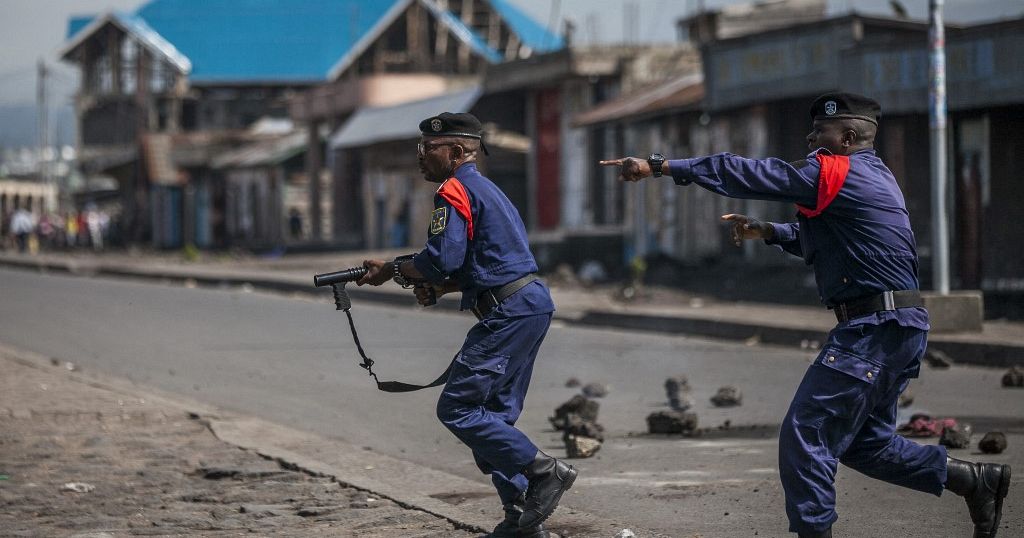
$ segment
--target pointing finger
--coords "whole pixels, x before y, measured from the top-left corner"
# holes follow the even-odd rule
[[[603,160],[599,161],[599,165],[606,166],[621,166],[623,162],[623,159],[614,159],[610,160]]]

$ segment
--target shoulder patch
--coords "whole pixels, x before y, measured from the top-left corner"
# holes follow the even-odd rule
[[[430,233],[434,235],[438,234],[446,228],[448,218],[447,207],[440,207],[435,209],[432,213],[430,227]]]

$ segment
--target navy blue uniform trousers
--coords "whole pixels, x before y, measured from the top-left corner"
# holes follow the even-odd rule
[[[946,479],[946,452],[943,446],[920,445],[895,434],[898,398],[911,379],[917,377],[927,338],[927,331],[891,319],[880,323],[843,323],[833,329],[823,350],[805,374],[782,425],[779,447],[779,462],[791,532],[819,532],[831,527],[836,518],[834,480],[839,462],[873,478],[935,495],[941,495]]]
[[[490,475],[503,504],[511,502],[527,488],[527,479],[519,472],[536,457],[537,447],[520,431],[514,427],[523,407],[537,353],[550,325],[552,313],[525,315],[508,315],[500,305],[470,330],[462,348],[456,357],[449,379],[442,392],[437,407],[437,416],[445,426],[472,450],[478,466],[483,473]]]

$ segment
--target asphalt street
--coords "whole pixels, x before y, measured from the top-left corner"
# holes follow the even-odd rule
[[[469,452],[434,419],[435,390],[403,395],[379,393],[360,367],[343,314],[335,311],[327,292],[319,298],[266,294],[238,288],[206,289],[119,280],[82,278],[0,269],[0,341],[74,363],[85,372],[91,369],[360,446],[482,482]],[[568,377],[610,384],[611,391],[601,401],[600,421],[606,428],[606,443],[595,458],[573,461],[582,474],[564,504],[676,536],[786,536],[786,524],[776,467],[777,425],[802,374],[815,353],[789,348],[741,345],[674,336],[553,326],[541,351],[521,427],[548,453],[564,455],[560,437],[546,421],[554,408],[579,390],[564,387]],[[408,308],[388,308],[356,304],[353,312],[364,345],[382,379],[428,382],[445,368],[474,319],[469,315],[423,312],[410,297]],[[841,468],[838,485],[840,519],[835,528],[837,536],[970,536],[966,507],[952,494],[940,499],[877,482]],[[912,409],[965,420],[974,426],[976,441],[985,431],[998,429],[1008,434],[1011,449],[993,460],[1013,463],[1024,478],[1024,391],[999,388],[1000,370],[958,367],[947,370],[925,369],[913,388],[917,398]],[[730,429],[691,439],[646,435],[645,416],[666,406],[663,382],[668,375],[688,375],[701,426],[716,427],[729,421]],[[1021,478],[1016,479],[1005,509],[1003,536],[1024,536],[1024,504],[1020,503]],[[745,397],[742,407],[714,409],[707,399],[726,383],[740,387]],[[954,456],[978,460],[974,448],[955,452]]]

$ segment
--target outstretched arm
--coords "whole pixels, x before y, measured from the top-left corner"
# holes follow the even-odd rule
[[[670,160],[666,162],[667,172],[679,186],[695,183],[706,189],[728,197],[790,202],[812,207],[816,206],[819,169],[817,161],[813,159],[790,164],[779,159],[749,159],[728,153],[721,153],[711,156],[688,159]],[[630,157],[601,161],[600,165],[620,167],[620,180],[635,182],[652,175],[649,164],[643,159]]]

